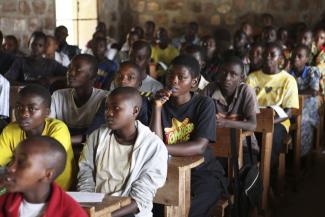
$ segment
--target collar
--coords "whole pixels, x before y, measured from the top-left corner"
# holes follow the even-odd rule
[[[301,78],[304,79],[308,76],[307,75],[308,70],[307,66],[304,66],[303,73],[302,71]],[[297,77],[295,71],[293,70],[291,70],[290,74],[295,77]]]
[[[216,100],[220,102],[222,104],[226,106],[228,106],[228,104],[225,98],[222,93],[220,88],[218,84],[216,84],[215,89],[211,97]],[[235,93],[231,102],[232,105],[233,103],[238,97],[239,91],[239,87],[244,83],[240,83],[236,88]]]

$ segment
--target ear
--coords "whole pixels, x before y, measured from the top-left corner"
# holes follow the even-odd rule
[[[191,87],[193,88],[197,86],[201,77],[199,75],[199,77],[192,79],[191,83]]]
[[[137,117],[140,111],[140,108],[138,106],[134,106],[133,110],[133,114],[136,118]]]
[[[47,168],[49,169],[45,169],[44,174],[42,178],[40,178],[40,181],[45,182],[46,182],[50,183],[53,179],[55,172],[54,168]]]

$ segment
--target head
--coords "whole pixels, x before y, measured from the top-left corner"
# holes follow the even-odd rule
[[[280,42],[285,45],[288,43],[289,36],[289,32],[288,29],[282,27],[282,28],[279,29],[277,33],[277,37]]]
[[[265,13],[261,15],[261,19],[262,27],[271,26],[272,26],[274,21],[274,17],[270,14],[269,13]]]
[[[197,60],[192,56],[184,54],[182,54],[175,58],[171,63],[166,76],[166,87],[169,89],[173,89],[172,96],[179,96],[187,94],[194,88],[198,85],[198,83],[200,75],[200,66]]]
[[[213,58],[215,54],[217,46],[216,45],[216,41],[214,37],[210,35],[209,35],[202,37],[202,44],[201,46],[205,49],[206,55],[209,60]]]
[[[94,37],[92,41],[91,48],[93,53],[96,58],[105,58],[107,49],[107,41],[105,37]]]
[[[195,38],[198,33],[199,29],[199,26],[197,22],[190,22],[187,27],[186,32],[186,37],[187,41],[192,42]]]
[[[183,51],[183,54],[186,54],[191,56],[195,58],[198,62],[200,66],[200,72],[205,66],[206,62],[206,58],[204,50],[205,49],[200,46],[196,45],[192,45],[185,47]]]
[[[147,35],[153,35],[155,31],[155,23],[152,21],[146,21],[145,26],[145,31]]]
[[[42,57],[42,55],[44,55],[46,51],[46,35],[42,32],[37,31],[33,33],[32,34],[29,41],[29,46],[31,50],[31,56],[36,57]]]
[[[45,118],[47,118],[50,112],[51,96],[48,90],[44,87],[40,85],[33,84],[25,87],[19,92],[16,102],[15,109],[15,115],[18,123],[21,129],[28,133],[38,132],[42,132],[45,122]]]
[[[165,28],[160,27],[157,32],[156,35],[156,42],[161,48],[165,48],[167,47],[169,43],[169,39],[168,32]]]
[[[248,37],[245,32],[241,31],[237,31],[234,36],[234,49],[236,50],[240,50],[244,49],[248,46],[249,42]]]
[[[26,139],[19,143],[14,152],[14,157],[7,167],[5,175],[5,186],[9,192],[20,192],[24,194],[24,196],[32,194],[36,194],[39,190],[43,189],[42,186],[49,186],[64,170],[66,162],[66,152],[62,144],[53,138],[46,136],[33,136]]]
[[[134,123],[140,111],[142,104],[142,98],[139,92],[136,88],[130,87],[118,87],[111,92],[107,98],[106,103],[106,109],[105,114],[108,127],[113,130],[118,130],[127,129],[133,126],[134,128]]]
[[[250,71],[254,71],[258,70],[262,68],[263,61],[263,57],[264,47],[262,43],[254,43],[256,44],[252,44],[251,49],[249,53],[250,63]]]
[[[46,39],[46,55],[54,55],[56,50],[58,49],[58,43],[55,37],[53,36],[48,35]]]
[[[244,69],[244,65],[241,59],[236,56],[229,56],[224,59],[221,65],[217,78],[217,82],[223,93],[227,94],[228,96],[232,95],[242,80],[242,77]]]
[[[130,47],[132,46],[134,42],[140,40],[141,38],[138,31],[135,30],[135,28],[132,28],[128,34],[127,37],[127,42]]]
[[[119,87],[128,87],[139,88],[141,85],[142,80],[141,79],[141,74],[139,66],[132,62],[125,62],[121,63],[120,67],[115,77],[115,84]]]
[[[316,30],[315,35],[315,43],[318,48],[325,45],[325,29],[323,28],[319,28],[321,29]]]
[[[277,31],[275,27],[271,26],[267,26],[265,27],[264,27],[261,34],[262,42],[267,43],[272,43],[276,41],[277,39]]]
[[[139,40],[135,42],[134,42],[130,50],[129,55],[130,61],[138,65],[141,71],[141,73],[146,73],[146,71],[149,65],[151,56],[151,47],[149,43],[143,40]]]
[[[106,34],[106,30],[107,32],[106,25],[104,22],[101,22],[99,21],[96,27],[96,32],[99,31],[97,32],[102,32],[105,36]]]
[[[92,87],[96,77],[98,69],[98,64],[96,59],[94,56],[87,54],[79,54],[72,59],[67,72],[67,82],[69,87],[76,88],[87,88]]]
[[[64,26],[59,26],[55,28],[55,32],[54,33],[55,37],[57,40],[59,44],[61,44],[65,42],[66,42],[66,38],[68,37],[68,29]]]
[[[4,51],[8,53],[15,54],[18,50],[19,44],[17,38],[13,35],[9,35],[5,36],[3,45]]]
[[[291,59],[291,64],[293,68],[295,71],[299,71],[303,70],[304,66],[308,63],[309,59],[310,51],[309,47],[305,45],[298,45],[293,51],[293,53]]]
[[[251,37],[253,34],[253,28],[251,24],[247,22],[244,22],[241,27],[241,31],[245,32],[245,34],[249,37]]]
[[[307,46],[311,48],[313,40],[313,33],[311,29],[305,29],[301,31],[298,37],[298,44],[302,44]]]
[[[275,74],[279,72],[280,71],[280,67],[283,61],[283,57],[281,45],[277,43],[270,43],[266,45],[263,55],[263,64],[262,68],[264,73],[269,74]]]

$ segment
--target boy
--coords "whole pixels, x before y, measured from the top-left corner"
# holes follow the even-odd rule
[[[131,204],[113,213],[113,216],[123,216],[129,214],[134,214],[138,217],[147,217],[152,216],[151,212],[153,199],[157,189],[164,184],[167,174],[167,162],[168,156],[166,148],[162,141],[147,127],[136,119],[141,107],[141,97],[137,89],[130,87],[119,87],[112,91],[107,99],[106,110],[106,115],[107,127],[102,127],[92,133],[88,138],[79,162],[78,187],[80,191],[97,192],[103,192],[115,196],[128,196],[132,198]]]
[[[98,70],[96,58],[88,54],[81,54],[74,57],[72,60],[67,73],[67,83],[70,88],[58,90],[53,93],[52,97],[51,112],[50,117],[59,119],[65,122],[68,126],[72,135],[78,135],[77,137],[73,137],[73,143],[79,143],[80,135],[83,135],[92,121],[95,114],[99,107],[102,100],[107,95],[107,91],[95,88],[93,86]],[[78,141],[74,140],[78,138]]]
[[[46,35],[42,32],[34,32],[31,37],[30,42],[31,54],[27,57],[17,58],[14,62],[11,67],[5,75],[6,78],[12,83],[39,83],[43,85],[48,87],[54,82],[58,80],[63,80],[66,72],[66,68],[61,65],[54,60],[44,58],[43,55],[45,54],[46,46]]]
[[[298,85],[299,94],[305,95],[304,101],[304,105],[302,113],[301,139],[301,156],[305,155],[309,152],[313,145],[313,141],[314,129],[316,128],[319,121],[318,107],[318,103],[317,96],[319,91],[319,87],[320,73],[317,67],[311,66],[307,66],[309,59],[310,54],[310,50],[307,46],[303,45],[299,45],[293,50],[292,59],[291,57],[292,64],[292,68],[290,74],[295,77]]]
[[[215,119],[215,109],[212,99],[191,93],[191,89],[195,87],[198,83],[200,66],[194,57],[186,55],[180,55],[173,60],[166,77],[166,89],[158,91],[153,102],[152,115],[150,127],[165,143],[169,154],[173,156],[185,156],[204,155],[204,163],[191,171],[191,204],[189,216],[208,216],[208,211],[216,202],[220,197],[223,190],[222,186],[227,186],[222,182],[224,173],[221,165],[216,160],[208,144],[215,141],[215,134],[216,130]]]
[[[259,106],[270,106],[274,105],[279,106],[287,113],[287,117],[280,118],[276,114],[274,121],[273,143],[272,148],[272,163],[275,163],[279,153],[282,148],[284,139],[289,130],[291,114],[291,110],[295,108],[299,108],[298,90],[295,78],[285,71],[280,69],[280,65],[283,59],[282,50],[281,46],[276,43],[271,43],[266,45],[265,51],[263,55],[263,63],[262,70],[256,71],[250,74],[247,78],[246,83],[250,86],[255,89],[256,94]]]
[[[271,26],[267,26],[263,28],[261,35],[261,42],[264,43],[271,43],[276,42],[277,38],[277,31],[275,27]]]
[[[145,41],[141,40],[134,42],[129,53],[130,61],[136,64],[137,64],[140,69],[141,75],[141,85],[138,91],[150,93],[155,93],[159,90],[163,88],[163,85],[158,81],[153,78],[149,75],[148,75],[151,52],[151,49],[150,44]],[[114,90],[115,86],[113,82],[109,90]]]
[[[106,38],[102,37],[95,37],[92,41],[92,52],[96,58],[98,63],[98,67],[99,69],[97,73],[97,75],[94,86],[96,88],[103,89],[107,90],[109,87],[112,81],[117,70],[117,66],[115,62],[110,60],[106,57],[107,47],[107,43]]]
[[[5,52],[13,55],[19,57],[25,56],[25,54],[19,50],[19,46],[18,39],[13,35],[8,35],[4,37],[4,39],[3,48]]]
[[[115,85],[118,87],[133,87],[138,89],[141,84],[141,75],[139,67],[135,63],[129,62],[123,62],[120,66],[120,68],[115,77]],[[151,96],[145,92],[140,92],[142,99],[142,104],[139,115],[138,114],[137,120],[141,121],[144,125],[148,126],[151,114],[150,104],[148,98]],[[105,124],[105,100],[103,100],[100,107],[97,112],[90,126],[87,131],[87,135],[89,134],[102,125]]]
[[[13,157],[13,153],[19,143],[20,142],[28,137],[44,135],[50,136],[58,140],[64,147],[67,153],[67,160],[64,172],[56,179],[56,183],[66,191],[70,188],[73,178],[73,160],[74,160],[69,131],[65,124],[61,121],[47,118],[50,108],[51,100],[51,96],[47,89],[39,85],[29,85],[25,87],[19,92],[15,108],[15,115],[18,122],[13,122],[7,125],[0,136],[0,166],[4,166],[8,164]]]
[[[262,68],[263,58],[262,54],[263,56],[264,47],[262,43],[253,43],[249,52],[250,66],[250,72],[253,72],[261,69]]]
[[[58,49],[58,43],[55,37],[48,35],[46,39],[46,53],[45,51],[46,58],[53,59],[65,67],[69,67],[68,66],[70,63],[69,57],[65,54],[61,52],[57,52],[56,50]]]
[[[69,45],[66,40],[66,39],[68,36],[68,29],[64,26],[59,26],[55,28],[54,34],[56,39],[57,39],[58,45],[58,49],[57,51],[61,53],[61,52],[67,55],[69,55],[68,56],[70,60],[75,56],[79,54],[80,54],[80,50],[77,46]]]
[[[42,216],[55,216],[78,217],[86,217],[87,215],[83,209],[69,196],[58,186],[53,182],[64,170],[67,159],[65,150],[61,144],[56,140],[47,136],[34,136],[26,139],[19,143],[14,153],[14,158],[7,167],[4,177],[4,185],[8,192],[0,197],[0,217],[10,216],[14,217],[23,216],[29,216],[33,217]]]

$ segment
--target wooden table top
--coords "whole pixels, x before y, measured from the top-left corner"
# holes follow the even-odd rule
[[[84,208],[89,208],[94,207],[96,213],[101,212],[107,212],[111,213],[117,210],[130,204],[131,202],[131,198],[129,197],[119,197],[106,195],[103,200],[102,202],[94,203],[80,203],[80,206]]]
[[[197,155],[199,156],[193,156],[179,157],[175,157],[173,156],[168,159],[168,165],[170,166],[174,166],[179,168],[183,168],[185,169],[190,168],[190,169],[198,166],[204,162],[204,160],[203,156]]]

